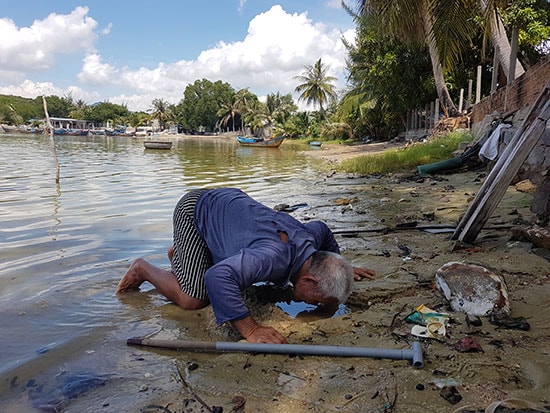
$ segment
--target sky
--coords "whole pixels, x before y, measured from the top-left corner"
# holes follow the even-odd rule
[[[276,2],[263,0],[136,0],[56,0],[0,0],[0,93],[33,98],[42,95],[68,96],[87,103],[108,102],[126,105],[130,111],[150,111],[153,99],[161,99],[174,104],[181,101],[186,86],[200,79],[226,82],[236,90],[247,89],[263,100],[269,93],[292,94],[298,104],[298,96],[293,90],[301,82],[294,77],[304,74],[305,66],[314,64],[319,58],[329,67],[328,75],[337,77],[336,88],[339,92],[345,87],[346,71],[346,50],[341,38],[353,41],[355,33],[353,19],[342,7],[340,0],[281,0]],[[347,0],[346,5],[355,6],[355,0]]]

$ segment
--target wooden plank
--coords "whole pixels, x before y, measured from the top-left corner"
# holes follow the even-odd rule
[[[550,82],[540,94],[529,114],[515,134],[503,153],[499,158],[491,171],[478,191],[474,199],[467,210],[465,214],[457,226],[456,230],[451,239],[458,239],[459,234],[463,231],[464,227],[477,211],[479,205],[487,195],[489,188],[493,185],[493,181],[497,178],[498,172],[503,169],[510,158],[510,153],[517,149],[521,137],[526,129],[536,118],[540,109],[548,100],[550,93]]]
[[[451,238],[467,243],[474,242],[481,229],[487,221],[505,193],[512,180],[546,128],[546,123],[550,117],[550,83],[540,94],[534,106],[514,137],[496,163],[457,227]]]

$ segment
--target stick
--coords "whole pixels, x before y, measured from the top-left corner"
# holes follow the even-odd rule
[[[237,342],[207,342],[201,341],[167,340],[138,337],[134,337],[127,340],[127,345],[137,345],[164,348],[169,348],[186,351],[225,352],[242,352],[282,354],[293,354],[342,357],[363,357],[405,360],[411,360],[414,367],[421,368],[424,366],[422,349],[419,342],[413,342],[412,348],[403,350],[360,347],[328,346],[281,344],[247,343]]]
[[[49,132],[52,144],[54,160],[56,168],[56,183],[58,183],[59,185],[60,179],[60,168],[57,156],[54,137],[54,131],[50,121],[49,115],[47,107],[47,103],[44,94],[42,97],[44,110],[47,124],[47,129]]]
[[[349,229],[332,230],[333,234],[338,235],[346,235],[362,233],[389,232],[395,231],[416,230],[424,231],[425,230],[448,230],[445,232],[451,232],[455,231],[456,227],[454,224],[436,224],[432,225],[403,226],[392,227],[368,228]],[[483,228],[486,230],[499,230],[503,229],[505,230],[513,227],[509,225],[496,225],[494,226],[487,226]]]

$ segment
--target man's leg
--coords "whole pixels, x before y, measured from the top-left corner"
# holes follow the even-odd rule
[[[133,289],[138,289],[141,284],[146,281],[150,282],[161,294],[182,308],[188,310],[194,310],[203,308],[210,303],[204,300],[200,300],[190,296],[182,291],[177,279],[175,275],[171,272],[154,266],[143,259],[139,258],[133,262],[128,270],[119,283],[115,294],[120,294]]]

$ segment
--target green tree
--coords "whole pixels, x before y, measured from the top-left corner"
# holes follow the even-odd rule
[[[219,123],[222,126],[227,127],[230,120],[232,124],[232,131],[235,132],[235,118],[239,113],[236,100],[236,95],[234,94],[226,100],[222,102],[218,111],[216,115],[220,118]]]
[[[42,106],[36,103],[35,99],[25,98],[17,96],[7,95],[0,95],[0,123],[15,124],[19,124],[24,122],[28,122],[32,119],[34,119],[36,124],[36,119],[42,119],[44,116]]]
[[[140,126],[147,126],[147,125],[149,121],[150,117],[147,113],[143,112],[132,112],[125,118],[126,122],[134,129]]]
[[[212,82],[206,79],[197,80],[192,84],[187,86],[184,92],[184,98],[180,105],[184,127],[193,130],[203,129],[210,132],[215,130],[218,123],[218,111],[222,104],[229,99],[231,95],[235,93],[233,88],[229,84],[220,81]]]
[[[266,127],[270,125],[270,115],[268,111],[267,105],[257,99],[249,101],[247,110],[244,116],[244,120],[245,124],[251,128],[253,134],[260,135],[264,135],[264,131]]]
[[[73,103],[73,108],[69,114],[69,117],[75,119],[80,119],[84,120],[88,119],[88,115],[90,110],[90,108],[87,103],[80,99]]]
[[[53,95],[46,97],[48,112],[50,117],[57,117],[66,118],[70,117],[70,112],[74,109],[74,105],[72,97],[68,96],[60,98],[60,97]],[[42,99],[40,96],[40,100]]]
[[[394,137],[406,121],[406,112],[413,108],[423,107],[437,96],[433,82],[430,60],[426,48],[419,46],[407,45],[392,36],[381,34],[371,22],[368,16],[363,16],[357,20],[357,41],[352,44],[346,43],[348,54],[347,68],[349,73],[348,87],[341,100],[333,120],[337,122],[348,122],[352,128],[354,135],[362,137],[368,136],[372,138],[385,140]]]
[[[324,105],[337,98],[335,87],[332,83],[337,79],[327,74],[329,67],[323,64],[321,58],[314,64],[305,66],[305,73],[304,73],[293,78],[303,82],[294,88],[296,92],[300,93],[299,100],[306,101],[307,104],[312,104],[315,106],[319,106],[320,113],[324,115]]]
[[[249,113],[256,104],[257,99],[258,100],[257,96],[252,93],[247,89],[242,89],[236,92],[235,100],[235,105],[238,113],[241,119],[241,131],[245,132],[244,131],[244,125],[245,119],[249,114]]]
[[[470,12],[466,13],[464,8],[452,8],[447,11],[447,25],[439,25],[438,15],[434,15],[434,5],[438,5],[438,1],[420,0],[395,0],[390,2],[383,0],[360,0],[359,5],[359,15],[367,19],[374,24],[379,32],[396,38],[413,45],[422,45],[427,47],[431,61],[434,80],[442,109],[446,114],[454,114],[458,111],[451,98],[444,76],[441,51],[438,47],[438,38],[433,28],[447,29],[446,33],[449,37],[448,56],[454,49],[455,44],[452,40],[470,32],[471,23]],[[461,0],[465,2],[475,3],[476,0]],[[442,13],[446,12],[441,8],[437,8]]]
[[[279,124],[284,124],[286,121],[292,114],[297,112],[298,108],[294,102],[291,94],[282,95],[278,92],[275,94],[268,94],[266,98],[266,103],[268,114],[269,112],[270,121]]]
[[[112,122],[116,124],[124,123],[124,120],[128,117],[130,113],[126,106],[112,103],[108,102],[102,102],[90,106],[89,110],[87,114],[87,120],[93,121],[97,125],[104,125],[108,122]]]
[[[166,128],[166,123],[172,119],[172,115],[170,112],[170,106],[168,102],[161,98],[159,99],[154,99],[152,102],[153,109],[151,113],[151,119],[157,119],[159,123],[162,131]]]

